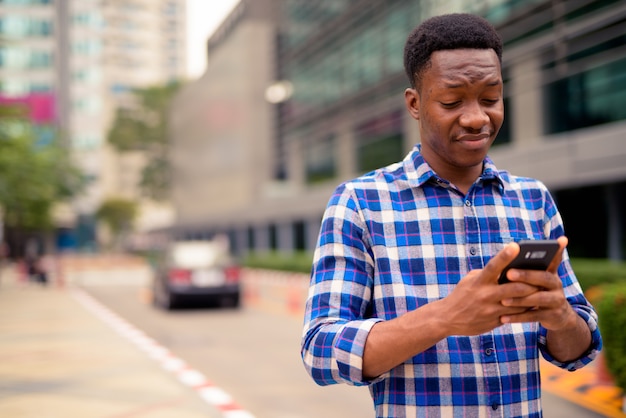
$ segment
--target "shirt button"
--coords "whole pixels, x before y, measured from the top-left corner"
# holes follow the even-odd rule
[[[494,410],[494,411],[498,409],[499,405],[497,402],[493,402],[491,406],[492,410]]]
[[[475,247],[471,247],[469,251],[471,255],[476,255],[477,252]]]
[[[493,352],[493,349],[492,348],[488,348],[485,350],[485,354],[488,356],[491,356]]]
[[[471,201],[467,200],[465,202],[465,206],[469,207],[473,205],[472,204]]]

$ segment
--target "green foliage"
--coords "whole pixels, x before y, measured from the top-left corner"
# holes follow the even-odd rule
[[[573,258],[571,262],[577,277],[583,289],[586,290],[601,284],[619,282],[626,282],[626,263],[620,263],[605,259],[583,259]],[[308,252],[285,253],[277,252],[273,252],[263,253],[262,252],[249,254],[243,261],[244,265],[251,267],[309,273],[311,271],[312,259],[312,254]]]
[[[135,105],[133,107],[117,109],[116,116],[111,129],[108,134],[108,142],[116,149],[121,152],[134,151],[143,151],[147,156],[148,163],[143,171],[140,187],[145,196],[158,200],[162,200],[168,196],[170,187],[170,169],[168,159],[169,146],[167,121],[170,103],[180,86],[180,83],[171,83],[166,85],[134,90]]]
[[[68,199],[81,192],[85,184],[85,178],[71,160],[67,150],[56,141],[46,144],[37,143],[30,126],[20,107],[0,106],[0,205],[4,212],[4,221],[7,226],[22,229],[46,229],[52,226],[51,210],[55,203]]]
[[[300,252],[288,253],[275,252],[261,253],[253,253],[248,255],[243,261],[243,265],[247,267],[275,270],[296,272],[307,273],[307,274],[311,272],[312,262],[312,253],[301,251]]]
[[[157,200],[162,200],[166,198],[170,189],[171,169],[167,156],[159,155],[153,157],[143,171],[140,186],[141,190],[146,191],[145,194]]]
[[[599,297],[595,304],[599,317],[599,324],[603,339],[604,347],[603,351],[608,369],[615,380],[616,385],[626,391],[626,332],[623,331],[626,329],[626,282],[609,284],[602,286]]]
[[[626,262],[617,262],[606,259],[596,259],[572,258],[571,263],[575,273],[583,289],[586,290],[598,285],[607,283],[626,282]]]
[[[118,235],[123,232],[131,230],[138,213],[138,206],[136,202],[130,200],[119,198],[115,198],[104,201],[96,213],[96,217],[101,221],[108,225],[114,235]]]
[[[603,259],[593,259],[573,258],[571,262],[575,273],[587,297],[597,310],[599,317],[599,322],[604,344],[603,352],[605,357],[607,366],[616,383],[621,389],[626,390],[626,335],[624,331],[626,327],[626,263]]]

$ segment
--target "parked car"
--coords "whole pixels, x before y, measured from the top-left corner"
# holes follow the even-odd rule
[[[153,300],[156,305],[165,309],[172,309],[188,303],[217,303],[222,306],[238,307],[240,299],[240,269],[224,244],[217,241],[178,241],[170,244],[156,261],[153,284]]]

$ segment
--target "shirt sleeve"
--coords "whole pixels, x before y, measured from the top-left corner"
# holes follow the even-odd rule
[[[329,201],[322,223],[316,250],[314,256],[309,293],[305,309],[305,320],[301,348],[301,354],[305,367],[316,383],[323,385],[342,383],[361,385],[372,383],[363,379],[362,360],[366,340],[371,329],[380,319],[366,317],[371,301],[373,282],[373,264],[365,223],[359,211],[351,190],[345,185],[341,185]]]
[[[602,340],[598,323],[598,317],[594,308],[586,298],[572,268],[567,251],[563,253],[563,259],[558,271],[560,277],[562,282],[565,295],[568,301],[576,313],[584,319],[591,332],[591,343],[588,351],[579,358],[566,363],[559,362],[551,355],[547,348],[547,330],[543,327],[539,328],[538,344],[542,354],[545,359],[558,367],[572,371],[579,369],[588,364],[599,354],[602,348]],[[564,235],[564,229],[561,217],[548,191],[544,188],[546,195],[546,235],[552,240]]]

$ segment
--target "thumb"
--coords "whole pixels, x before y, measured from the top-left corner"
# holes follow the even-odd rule
[[[493,257],[488,263],[483,270],[482,279],[485,282],[495,282],[498,278],[506,266],[519,254],[520,250],[519,244],[512,242],[508,244]]]
[[[560,264],[562,260],[563,253],[568,244],[568,239],[564,236],[560,236],[558,240],[560,247],[558,251],[555,255],[550,264],[547,271],[554,273],[556,273]]]

